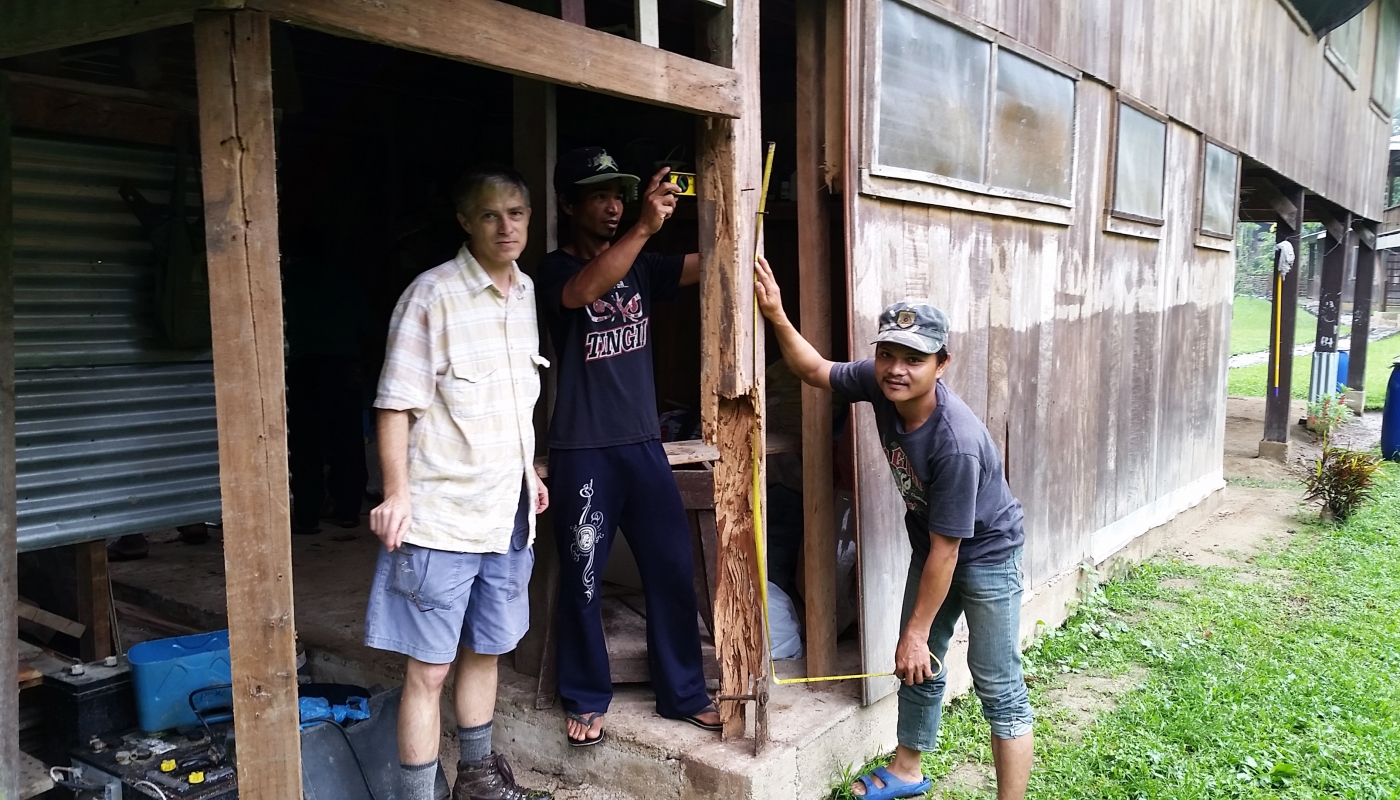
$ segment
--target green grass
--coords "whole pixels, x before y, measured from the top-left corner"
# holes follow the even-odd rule
[[[1400,355],[1400,336],[1391,336],[1368,344],[1367,365],[1365,379],[1366,409],[1378,409],[1382,407],[1393,360]],[[1232,395],[1253,396],[1265,396],[1268,380],[1268,365],[1261,364],[1245,367],[1232,368],[1228,372],[1228,393]],[[1311,374],[1311,357],[1294,357],[1291,391],[1293,398],[1306,400]]]
[[[1269,347],[1272,305],[1269,301],[1246,296],[1234,297],[1231,327],[1231,355],[1265,352]],[[1315,316],[1300,307],[1296,316],[1295,342],[1307,342],[1315,339],[1317,321]],[[1350,326],[1342,325],[1340,335],[1349,335]]]
[[[1064,629],[1047,633],[1027,655],[1027,672],[1037,716],[1037,753],[1029,797],[1039,800],[1120,800],[1228,798],[1395,800],[1400,797],[1400,516],[1400,489],[1393,466],[1386,468],[1378,500],[1338,527],[1328,523],[1299,523],[1297,536],[1280,552],[1262,554],[1241,568],[1199,567],[1157,558],[1090,595]],[[1142,676],[1077,737],[1065,729],[1066,712],[1050,704],[1050,692],[1064,673],[1122,676],[1137,668]],[[926,756],[925,773],[939,779],[963,762],[991,763],[987,729],[975,699],[963,698],[947,709],[938,752]],[[1172,577],[1196,582],[1188,588],[1166,588],[1162,582]],[[830,800],[846,800],[852,796],[838,785]],[[983,798],[963,791],[960,798]]]

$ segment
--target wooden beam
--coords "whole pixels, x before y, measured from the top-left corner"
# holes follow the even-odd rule
[[[659,16],[657,0],[634,0],[634,19],[636,35],[636,41],[651,47],[659,47]]]
[[[105,539],[76,545],[78,610],[79,621],[84,625],[85,630],[81,638],[81,654],[85,661],[100,660],[114,654],[111,622],[112,618],[112,599]]]
[[[242,0],[8,0],[0,5],[0,59],[148,31],[190,22],[198,9],[235,8],[242,5]]]
[[[1348,369],[1347,374],[1340,377],[1348,387],[1358,391],[1364,390],[1376,263],[1378,259],[1374,248],[1375,234],[1372,222],[1355,229],[1361,244],[1357,252]]]
[[[40,608],[23,600],[18,600],[16,618],[28,621],[47,629],[76,639],[81,639],[87,630],[87,626],[81,622],[75,621]]]
[[[1346,240],[1351,218],[1349,212],[1343,213],[1347,221],[1345,222],[1335,217],[1325,203],[1320,201],[1309,206],[1309,212],[1314,215],[1327,231],[1329,236],[1335,241],[1341,242]]]
[[[1251,209],[1260,203],[1274,211],[1281,219],[1288,220],[1293,227],[1301,230],[1301,221],[1299,217],[1300,205],[1294,202],[1297,192],[1292,193],[1293,197],[1286,195],[1271,181],[1262,177],[1254,177],[1248,181],[1247,186],[1257,203],[1250,204]]]
[[[7,650],[18,639],[17,538],[16,514],[15,403],[13,273],[12,250],[13,239],[12,170],[8,82],[7,76],[0,72],[0,641]],[[18,678],[17,661],[7,656],[0,659],[0,764],[15,765],[20,763],[18,693],[16,689]],[[0,798],[20,797],[19,769],[0,769]]]
[[[347,3],[342,0],[250,0],[249,4],[290,23],[496,69],[519,75],[701,114],[731,117],[739,115],[738,76],[735,71],[509,5],[498,0],[379,0],[373,3]]]
[[[825,358],[831,358],[831,265],[829,211],[830,195],[826,188],[824,136],[828,124],[824,113],[826,102],[823,48],[827,23],[825,4],[808,2],[796,4],[796,137],[798,245],[801,333]],[[804,568],[807,669],[809,676],[836,675],[836,552],[833,487],[831,391],[801,386],[804,531]]]
[[[1277,217],[1276,242],[1288,241],[1292,246],[1296,257],[1293,266],[1281,282],[1281,290],[1276,289],[1272,307],[1270,334],[1270,356],[1266,381],[1266,401],[1264,435],[1266,441],[1284,443],[1289,441],[1290,419],[1291,385],[1299,280],[1303,267],[1303,256],[1301,247],[1302,215],[1305,193],[1297,188],[1287,202],[1294,207],[1291,215]],[[1275,270],[1279,269],[1277,251],[1275,257]]]
[[[1358,223],[1353,225],[1353,230],[1357,237],[1358,244],[1365,248],[1373,250],[1376,248],[1376,234],[1374,230],[1374,223]]]
[[[202,180],[206,216],[226,580],[240,796],[246,800],[284,800],[302,795],[299,741],[284,379],[283,320],[278,252],[269,19],[264,13],[242,12],[200,14],[195,21],[195,50],[199,95]]]
[[[719,557],[715,607],[716,642],[721,668],[721,695],[765,694],[767,654],[762,620],[754,536],[754,509],[750,499],[755,457],[763,481],[762,410],[762,338],[754,339],[753,272],[756,215],[761,178],[761,143],[759,77],[759,0],[734,0],[707,26],[707,41],[715,62],[732,68],[737,76],[740,120],[709,118],[701,121],[698,202],[704,264],[701,285],[702,347],[702,420],[705,439],[719,447],[720,459],[715,468],[716,515]],[[745,728],[744,705],[733,700],[719,703],[724,739],[742,738]]]

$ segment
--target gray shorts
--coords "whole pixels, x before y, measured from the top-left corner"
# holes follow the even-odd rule
[[[527,547],[529,499],[524,497],[508,553],[458,553],[405,544],[392,553],[381,549],[367,610],[365,644],[370,647],[401,653],[424,663],[443,664],[454,662],[460,646],[482,655],[499,655],[512,651],[529,628],[528,586],[534,562],[533,547]]]

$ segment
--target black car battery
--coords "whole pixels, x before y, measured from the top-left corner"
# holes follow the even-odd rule
[[[238,797],[236,771],[224,745],[230,726],[225,724],[198,729],[185,736],[173,732],[153,736],[136,730],[119,737],[103,737],[69,751],[72,764],[81,768],[88,783],[121,782],[121,799],[158,798],[186,800],[231,800]]]
[[[137,726],[136,707],[129,666],[124,658],[114,658],[105,661],[73,666],[46,674],[42,685],[34,690],[46,721],[47,755],[59,756],[71,747],[86,743],[94,737],[116,734]],[[59,762],[56,757],[48,763]]]

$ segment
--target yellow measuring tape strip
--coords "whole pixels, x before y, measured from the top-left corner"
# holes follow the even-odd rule
[[[759,417],[756,412],[751,441],[752,471],[751,502],[754,520],[755,541],[767,657],[770,675],[775,683],[783,685],[888,677],[894,676],[892,672],[778,679],[772,657],[771,628],[769,623],[766,556],[766,543],[763,531],[761,460],[764,443],[759,431]],[[755,252],[755,265],[762,240],[764,220],[773,160],[776,144],[771,142],[767,144],[756,225]],[[753,328],[754,341],[753,346],[755,381],[761,380],[761,360],[759,356],[759,343],[764,329],[756,295],[753,302],[754,323]],[[945,668],[938,657],[929,652],[935,679],[943,674]]]

